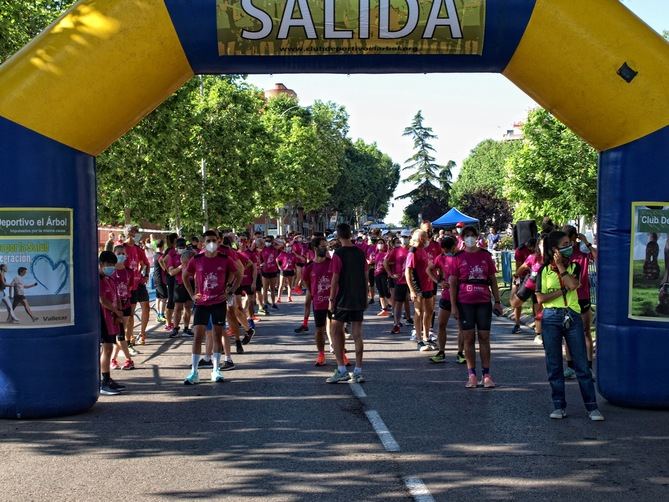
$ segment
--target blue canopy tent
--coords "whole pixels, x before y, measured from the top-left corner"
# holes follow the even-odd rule
[[[475,218],[465,215],[455,208],[453,208],[436,220],[431,223],[435,227],[454,227],[456,224],[461,222],[465,224],[478,224],[479,220]]]

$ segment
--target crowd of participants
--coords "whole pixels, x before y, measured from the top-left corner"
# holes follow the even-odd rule
[[[253,340],[259,315],[270,316],[299,294],[304,303],[304,316],[295,333],[309,332],[309,320],[313,317],[316,351],[315,366],[326,366],[326,343],[338,366],[326,383],[352,382],[363,383],[363,325],[365,312],[378,303],[377,317],[389,319],[388,330],[400,336],[404,328],[419,352],[430,352],[429,364],[446,363],[447,325],[451,316],[457,321],[456,362],[467,366],[466,388],[496,388],[491,372],[490,332],[493,316],[503,314],[497,279],[497,267],[490,251],[500,239],[492,229],[486,239],[475,227],[460,223],[452,230],[434,231],[427,220],[418,229],[396,233],[376,231],[353,233],[349,225],[341,224],[330,238],[315,232],[309,239],[293,233],[276,238],[258,232],[252,235],[210,230],[189,240],[172,233],[163,240],[142,240],[137,228],[129,225],[118,241],[113,235],[100,256],[100,298],[102,322],[101,394],[120,394],[124,387],[111,377],[111,369],[133,369],[136,346],[145,344],[150,310],[147,283],[152,270],[158,322],[164,323],[168,337],[192,337],[191,368],[183,384],[198,385],[202,368],[211,369],[210,381],[224,382],[223,372],[233,369],[232,341],[238,354]],[[525,242],[516,252],[516,270],[511,298],[516,320],[514,333],[519,331],[522,304],[531,298],[535,307],[536,341],[543,344],[554,409],[550,418],[566,417],[565,378],[577,378],[588,415],[593,420],[604,420],[597,407],[592,372],[592,347],[587,266],[596,253],[585,237],[569,226],[560,232],[546,221],[540,238]],[[354,364],[348,358],[345,340],[352,340],[355,352]],[[139,334],[135,334],[135,311],[138,304],[141,310]],[[563,371],[562,340],[566,341],[567,369]],[[478,344],[480,380],[477,367],[476,340]]]

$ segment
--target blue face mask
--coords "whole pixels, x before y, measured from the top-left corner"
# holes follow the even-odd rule
[[[109,267],[103,267],[103,272],[105,276],[109,277],[113,275],[115,271],[115,267],[113,266]]]
[[[566,258],[568,258],[572,256],[573,252],[573,248],[570,244],[570,246],[562,248],[559,248],[559,251],[562,256]]]
[[[126,255],[117,255],[117,261],[119,264],[123,264],[126,260]]]

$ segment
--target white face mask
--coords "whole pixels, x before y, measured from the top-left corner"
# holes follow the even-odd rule
[[[470,236],[464,238],[464,242],[467,247],[475,247],[476,243],[477,242],[476,237]]]
[[[382,244],[377,244],[376,248],[378,249],[376,250],[382,251],[384,249],[384,245]]]
[[[586,254],[590,253],[590,249],[588,247],[585,243],[581,242],[579,245],[579,247],[580,251],[584,254]]]
[[[266,247],[268,248],[272,246],[272,243],[270,242],[265,242],[264,246],[265,244],[265,248]]]
[[[410,239],[407,237],[402,237],[402,243],[405,245],[409,243]]]
[[[217,251],[218,247],[218,243],[212,242],[210,242],[206,244],[206,249],[209,253],[213,253]]]
[[[177,248],[176,250],[179,255],[181,255],[186,252],[186,249],[184,248]]]
[[[292,248],[291,246],[287,246],[285,249],[285,250],[287,253],[291,253],[292,252]]]
[[[462,228],[458,228],[457,231],[458,234],[462,234]]]

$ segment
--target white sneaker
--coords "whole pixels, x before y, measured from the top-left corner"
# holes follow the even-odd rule
[[[224,382],[224,376],[217,370],[211,372],[211,381],[214,382],[219,383]]]
[[[536,335],[533,340],[534,344],[541,345],[543,345],[543,340],[542,335]]]
[[[588,415],[591,421],[603,421],[606,419],[605,418],[601,412],[597,409],[596,409],[589,412]]]
[[[565,409],[556,409],[549,415],[551,419],[562,419],[566,417],[567,415]]]
[[[409,341],[416,341],[416,330],[414,329],[413,328],[410,336]]]

